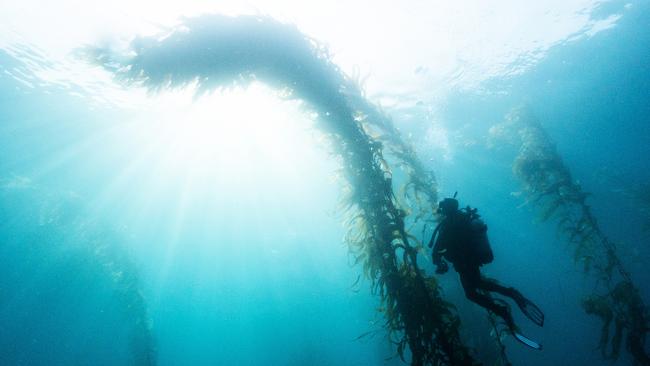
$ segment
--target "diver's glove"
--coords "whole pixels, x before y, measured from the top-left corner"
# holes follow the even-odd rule
[[[448,264],[444,261],[441,262],[441,263],[437,265],[437,268],[435,272],[437,274],[442,274],[446,273],[449,269],[449,268]]]

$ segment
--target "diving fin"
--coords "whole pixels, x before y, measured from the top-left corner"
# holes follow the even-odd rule
[[[538,350],[542,350],[542,345],[534,341],[515,331],[513,331],[512,334],[515,338],[516,340],[525,345],[533,349]]]
[[[532,322],[541,327],[543,326],[544,322],[544,315],[542,311],[533,303],[522,295],[518,294],[514,299],[520,309],[525,316],[529,318]]]

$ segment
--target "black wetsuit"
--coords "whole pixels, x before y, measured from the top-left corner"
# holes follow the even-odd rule
[[[444,266],[442,258],[444,258],[453,264],[460,277],[461,282],[467,298],[494,313],[503,319],[510,328],[515,327],[508,306],[496,302],[487,292],[495,292],[508,297],[514,298],[521,295],[516,289],[502,286],[495,281],[482,276],[480,272],[480,262],[472,251],[472,233],[468,226],[467,216],[460,211],[456,211],[445,218],[441,223],[438,229],[438,234],[433,251],[433,263],[438,266]]]

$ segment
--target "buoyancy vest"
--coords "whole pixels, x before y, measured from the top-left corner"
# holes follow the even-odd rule
[[[493,253],[487,235],[487,225],[481,220],[477,210],[467,207],[444,219],[438,226],[434,232],[434,236],[438,235],[436,242],[440,241],[440,245],[435,246],[441,249],[444,258],[451,262],[457,267],[460,265],[483,265],[493,262]]]

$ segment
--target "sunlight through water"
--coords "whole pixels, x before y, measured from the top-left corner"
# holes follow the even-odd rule
[[[619,364],[631,364],[630,338],[644,346],[648,291],[646,243],[649,200],[640,200],[648,183],[648,125],[648,3],[632,0],[460,1],[395,1],[186,0],[43,1],[23,0],[0,5],[0,325],[0,365],[90,364],[160,366],[191,365],[383,365],[424,364],[449,365],[475,359],[485,364],[544,365],[608,365],[620,346]],[[474,300],[455,270],[445,275],[436,272],[436,251],[458,269],[454,252],[434,247],[440,199],[457,196],[461,207],[478,209],[495,260],[479,271],[520,291],[542,308],[548,323],[529,322],[517,299],[506,299],[518,329],[544,346],[543,352],[531,351],[504,332]],[[612,273],[630,280],[627,287],[614,284]],[[561,218],[565,199],[574,206]]]

